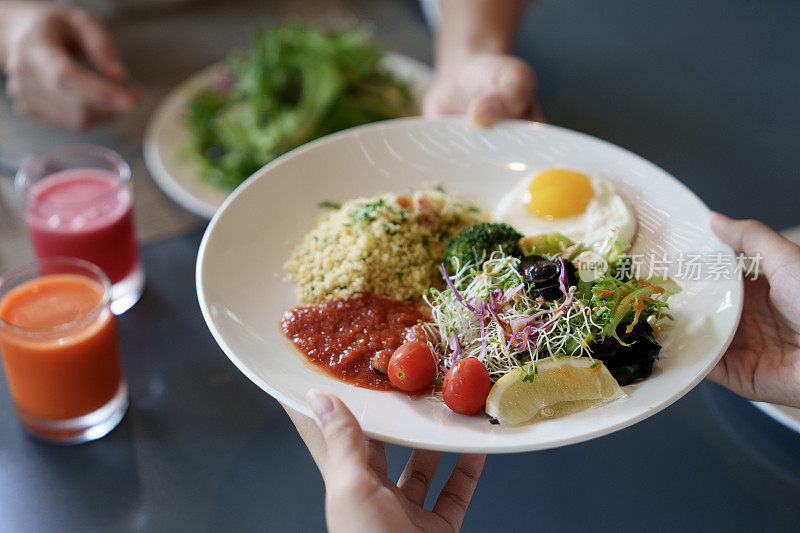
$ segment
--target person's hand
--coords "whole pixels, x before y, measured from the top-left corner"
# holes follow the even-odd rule
[[[77,130],[131,110],[140,96],[140,91],[126,85],[127,73],[113,41],[102,25],[84,10],[75,7],[45,2],[1,2],[4,20],[0,29],[0,61],[7,75],[6,90],[19,114],[36,118],[61,127]],[[78,62],[82,59],[86,61],[87,67]]]
[[[709,375],[710,379],[749,399],[800,407],[800,248],[760,222],[749,220],[736,221],[715,212],[711,220],[712,228],[722,241],[748,256],[763,255],[758,279],[745,281],[745,300],[740,324],[731,345],[718,364]]]
[[[474,122],[480,126],[487,126],[505,118],[523,118],[532,120],[543,121],[544,117],[535,95],[537,81],[533,68],[523,60],[507,54],[483,52],[474,55],[449,67],[443,67],[436,74],[432,85],[425,96],[422,108],[424,115],[430,116],[467,113]]]
[[[316,422],[285,406],[286,410],[307,446],[323,477],[326,489],[325,507],[328,529],[333,532],[350,531],[381,532],[426,531],[458,531],[483,468],[486,455],[461,455],[451,476],[440,494],[432,512],[423,508],[424,501],[438,464],[441,452],[414,450],[398,482],[388,479],[384,443],[365,438],[357,421],[340,399],[327,394],[312,391],[308,397],[309,404],[316,416]]]

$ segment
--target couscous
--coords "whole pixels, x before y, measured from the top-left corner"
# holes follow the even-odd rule
[[[314,229],[304,236],[285,265],[290,280],[296,284],[300,300],[305,303],[318,303],[330,298],[346,298],[360,294],[371,293],[397,300],[416,300],[428,288],[441,286],[443,282],[438,266],[442,260],[446,243],[461,230],[481,219],[481,212],[475,205],[438,190],[426,190],[407,194],[388,193],[376,197],[351,199],[322,216]]]

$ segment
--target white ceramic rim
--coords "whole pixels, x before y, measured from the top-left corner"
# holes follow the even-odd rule
[[[800,433],[800,410],[793,408],[764,402],[752,401],[752,404],[765,414],[786,427],[796,432]],[[787,409],[793,409],[793,412],[786,412]],[[798,410],[797,414],[793,413]]]
[[[215,210],[211,205],[192,194],[185,188],[170,174],[159,153],[158,132],[163,128],[165,123],[174,118],[169,112],[180,100],[207,85],[207,81],[219,68],[219,64],[214,64],[194,74],[171,91],[167,95],[158,106],[148,122],[143,139],[143,155],[146,167],[153,180],[164,193],[177,204],[194,214],[205,219],[210,219],[213,215]]]

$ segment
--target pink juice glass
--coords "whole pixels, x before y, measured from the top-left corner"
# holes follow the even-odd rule
[[[114,314],[121,314],[137,302],[144,288],[144,272],[134,235],[132,208],[131,171],[127,163],[114,151],[103,147],[90,145],[68,145],[37,155],[27,160],[17,173],[17,187],[25,202],[25,218],[35,252],[40,259],[55,257],[76,257],[94,263],[102,268],[111,280],[111,309]]]

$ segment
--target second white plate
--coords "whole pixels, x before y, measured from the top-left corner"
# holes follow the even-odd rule
[[[210,219],[231,191],[217,187],[205,181],[200,177],[197,166],[187,153],[191,135],[186,119],[187,104],[196,93],[212,84],[214,79],[224,75],[225,66],[214,65],[195,74],[171,92],[159,106],[150,119],[143,142],[144,159],[149,172],[162,191],[180,206],[205,219]],[[398,54],[388,53],[384,61],[387,67],[403,79],[411,83],[415,97],[420,102],[432,79],[432,71],[430,67],[412,58]]]

